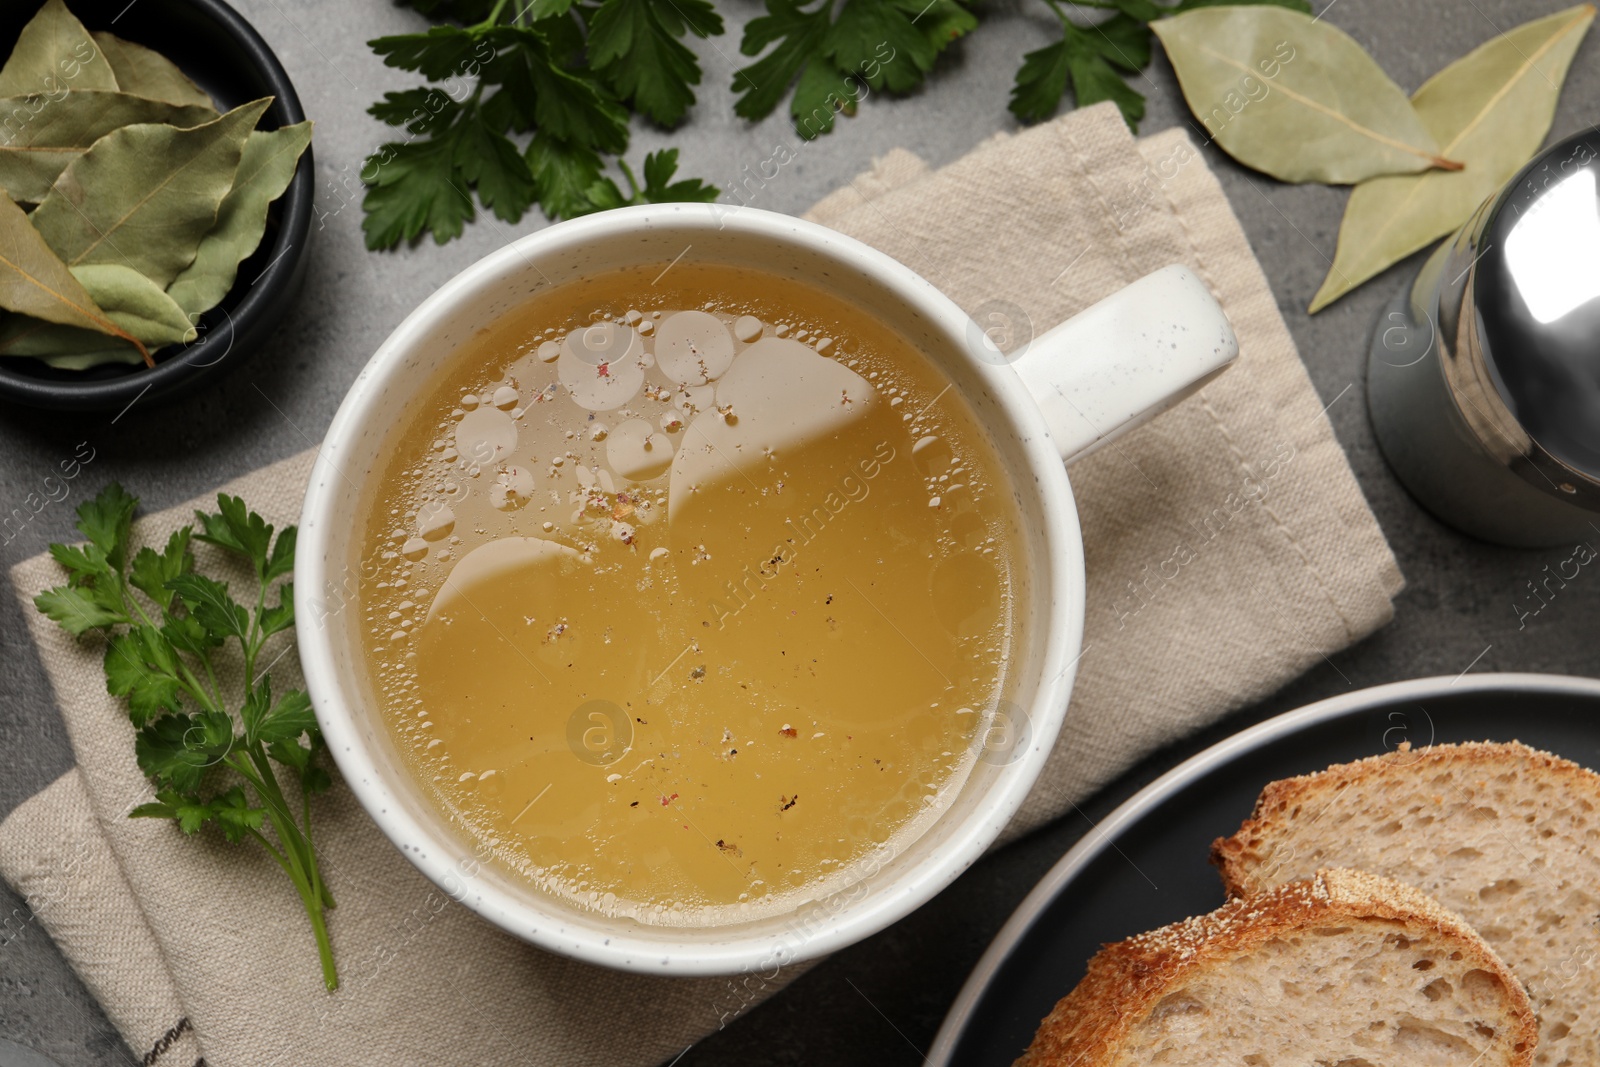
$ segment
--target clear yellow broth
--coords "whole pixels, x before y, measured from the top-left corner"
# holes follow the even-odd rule
[[[1006,680],[1019,519],[998,459],[973,413],[933,363],[854,304],[802,284],[742,268],[684,262],[604,275],[537,294],[485,327],[450,357],[437,384],[397,434],[364,535],[378,563],[361,596],[367,666],[393,736],[450,821],[502,865],[575,905],[655,923],[707,924],[767,914],[843,885],[930,824],[971,767],[975,735]]]

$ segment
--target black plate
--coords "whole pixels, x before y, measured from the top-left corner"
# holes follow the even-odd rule
[[[160,350],[155,369],[109,364],[82,371],[56,370],[32,359],[0,356],[0,398],[24,405],[61,410],[119,411],[138,398],[145,404],[186,394],[244,360],[282,322],[302,278],[315,193],[313,152],[308,147],[285,194],[272,205],[261,247],[240,266],[237,283],[221,305],[201,317],[197,341]],[[302,122],[306,116],[288,74],[253,27],[221,0],[67,0],[68,8],[92,31],[104,30],[161,52],[206,91],[223,111],[268,95],[276,98],[258,125],[265,130]],[[9,55],[22,28],[44,0],[5,0],[0,5],[0,57]]]
[[[1314,704],[1275,718],[1213,746],[1152,783],[1109,816],[1062,859],[1019,906],[980,961],[947,1016],[928,1059],[930,1067],[1009,1067],[1030,1042],[1041,1019],[1084,975],[1087,961],[1100,946],[1219,907],[1225,900],[1217,874],[1207,861],[1213,839],[1232,834],[1251,812],[1259,792],[1268,782],[1391,750],[1407,740],[1414,746],[1476,740],[1521,741],[1592,767],[1600,767],[1600,680],[1533,674],[1486,674],[1455,679],[1426,679],[1381,686]]]

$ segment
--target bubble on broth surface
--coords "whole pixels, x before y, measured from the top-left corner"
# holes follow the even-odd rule
[[[666,317],[658,326],[655,343],[655,355],[662,372],[676,382],[688,385],[703,385],[722,376],[733,362],[735,344],[727,326],[717,316],[701,311],[681,311]]]
[[[740,341],[748,344],[758,340],[763,332],[764,326],[760,319],[749,315],[739,316],[733,324],[733,331],[736,338]]]
[[[515,423],[508,414],[495,408],[478,406],[464,415],[455,427],[455,442],[460,454],[471,463],[482,465],[487,464],[510,454],[516,446],[518,430]]]
[[[418,534],[424,541],[437,541],[447,536],[453,531],[456,520],[455,513],[449,505],[439,501],[433,501],[422,505],[417,514]]]
[[[926,476],[934,476],[946,472],[953,460],[953,456],[949,443],[937,435],[925,435],[916,441],[912,449],[913,460],[919,470]]]
[[[560,381],[579,405],[591,411],[605,411],[617,408],[630,401],[644,383],[644,368],[640,366],[644,352],[643,338],[631,327],[603,321],[581,329],[572,330],[562,342],[556,368]]]
[[[669,436],[644,419],[629,419],[608,433],[606,440],[606,457],[611,469],[619,475],[632,481],[647,481],[664,473],[672,462],[674,450]]]

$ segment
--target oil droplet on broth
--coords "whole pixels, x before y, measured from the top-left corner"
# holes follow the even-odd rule
[[[733,422],[712,411],[697,415],[684,433],[684,443],[673,463],[668,516],[676,520],[692,501],[706,501],[705,488],[770,465],[769,456],[803,450],[825,441],[865,418],[876,400],[876,391],[859,375],[840,364],[815,354],[808,346],[792,340],[773,338],[751,343],[716,387],[717,405],[729,407],[737,417]]]
[[[1003,689],[1017,520],[989,442],[967,406],[952,394],[919,416],[915,435],[888,398],[929,405],[947,385],[928,361],[850,304],[787,281],[685,261],[652,288],[654,273],[607,276],[564,287],[508,314],[466,345],[399,439],[370,524],[370,538],[393,538],[383,577],[367,590],[368,661],[389,722],[418,775],[455,823],[503,864],[572,904],[658,923],[701,924],[776,912],[859,878],[868,857],[926,828],[969,769],[975,708],[991,704]],[[928,507],[933,483],[945,494],[940,507]],[[960,487],[935,481],[959,467]],[[454,447],[437,447],[442,423]],[[415,516],[396,532],[391,516]]]

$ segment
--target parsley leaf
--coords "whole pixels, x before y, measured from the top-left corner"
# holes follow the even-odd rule
[[[210,813],[218,822],[226,839],[231,842],[239,842],[252,831],[259,831],[265,822],[266,812],[263,808],[250,806],[242,788],[234,786],[213,800],[210,805]]]
[[[104,552],[96,545],[90,544],[81,546],[73,545],[52,544],[49,549],[52,557],[68,571],[70,584],[75,586],[92,585],[95,580],[110,573],[110,568]]]
[[[221,636],[213,636],[194,616],[185,614],[181,616],[169,615],[161,627],[161,633],[176,650],[200,656],[208,655],[210,650],[221,646],[227,638]]]
[[[703,39],[724,33],[723,21],[706,0],[605,0],[595,8],[589,24],[588,53],[597,73],[618,96],[659,124],[671,126],[679,122],[696,99],[691,87],[700,83],[702,73],[695,55],[679,41],[688,31]]]
[[[525,154],[536,183],[541,207],[550,218],[571,218],[594,210],[587,191],[601,179],[602,163],[599,156],[590,149],[565,143],[541,133],[533,137]]]
[[[165,789],[157,791],[157,801],[139,805],[128,814],[131,818],[164,818],[176,820],[181,830],[191,835],[199,831],[204,824],[214,818],[213,805],[194,794],[171,789]]]
[[[1097,23],[1082,25],[1069,20],[1059,0],[1045,0],[1061,23],[1062,39],[1025,55],[1011,93],[1010,111],[1024,122],[1039,122],[1055,114],[1070,82],[1077,107],[1082,107],[1107,100],[1115,102],[1129,127],[1136,131],[1145,109],[1144,97],[1128,85],[1120,72],[1136,73],[1149,63],[1152,48],[1148,22],[1201,7],[1229,4],[1271,4],[1309,13],[1308,0],[1181,0],[1169,8],[1148,0],[1104,0],[1091,6],[1114,8],[1117,13]]]
[[[186,527],[172,533],[165,551],[159,553],[149,547],[141,548],[132,561],[129,577],[129,584],[152,599],[164,610],[171,609],[174,593],[166,584],[193,569],[194,561],[189,549],[191,530]]]
[[[704,38],[724,33],[723,21],[707,0],[601,0],[580,4],[565,0],[484,4],[476,0],[416,0],[410,5],[431,18],[450,21],[422,32],[377,38],[368,43],[387,65],[418,73],[436,85],[386,93],[368,112],[406,135],[383,145],[365,163],[364,231],[369,249],[389,248],[430,235],[440,244],[459,236],[481,206],[505,222],[516,223],[536,202],[550,218],[572,217],[631,199],[604,189],[604,158],[626,151],[630,108],[665,126],[683,120],[702,75],[697,57],[682,42],[689,33]],[[660,198],[705,199],[698,183],[681,182],[659,192]]]
[[[127,698],[130,718],[136,727],[142,727],[164,712],[180,710],[181,681],[178,676],[175,651],[159,631],[147,626],[138,626],[112,636],[107,644],[104,660],[107,691],[113,695]]]
[[[456,142],[456,165],[464,182],[475,187],[479,200],[498,217],[508,222],[518,221],[535,200],[536,193],[530,169],[525,159],[508,138],[480,124],[468,124],[461,127]]]
[[[245,638],[249,623],[248,613],[245,608],[233,599],[226,584],[199,574],[186,574],[167,582],[168,587],[176,592],[191,614],[212,639]]]
[[[203,532],[195,535],[197,540],[215,545],[251,561],[259,579],[266,580],[268,559],[274,528],[257,514],[248,510],[240,497],[218,494],[219,511],[214,514],[196,511],[196,518],[201,524]]]
[[[38,594],[34,599],[35,607],[74,635],[81,635],[92,629],[104,628],[128,621],[126,614],[101,604],[92,589],[70,586],[63,586]]]
[[[1070,79],[1077,105],[1083,107],[1106,100],[1114,100],[1131,130],[1136,128],[1144,113],[1144,97],[1128,86],[1097,43],[1095,29],[1086,30],[1065,22],[1062,40],[1026,55],[1012,92],[1011,110],[1022,121],[1040,121],[1054,115]]]
[[[292,573],[297,539],[297,527],[292,525],[285,527],[280,531],[269,555],[261,579],[267,583]]]
[[[464,223],[475,218],[475,207],[465,188],[466,180],[455,172],[456,145],[454,137],[436,137],[419,143],[385,144],[379,154],[367,159],[366,170],[376,171],[362,203],[366,216],[362,223],[368,249],[386,248],[418,239],[424,231],[431,232],[439,245],[461,235]],[[386,156],[381,166],[373,166],[380,156]]]
[[[135,754],[141,770],[158,784],[190,793],[200,788],[204,772],[226,756],[233,742],[232,719],[223,712],[210,710],[194,714],[170,714],[160,717],[140,730],[135,740]]]
[[[433,26],[423,33],[388,36],[371,40],[367,44],[384,60],[385,65],[422,74],[430,80],[441,81],[450,77],[459,69],[466,69],[474,58],[480,62],[494,57],[493,45],[471,29],[455,26]]]
[[[626,199],[615,183],[608,178],[602,178],[586,191],[590,211],[603,210],[616,207],[652,203],[683,202],[709,202],[716,199],[718,191],[694,178],[671,182],[677,167],[678,149],[668,149],[647,155],[644,164],[645,185],[641,189],[630,167],[619,160],[619,166],[630,186],[631,193]]]
[[[280,601],[276,607],[263,607],[259,615],[259,625],[264,636],[270,636],[287,629],[294,625],[295,618],[292,583],[286,581],[280,588]]]
[[[271,697],[270,680],[264,679],[245,704],[241,717],[245,726],[247,740],[269,743],[280,741],[297,741],[303,735],[317,733],[317,724],[308,694],[301,690],[291,690],[273,704]]]
[[[734,74],[733,89],[740,94],[734,112],[755,121],[771,113],[793,85],[790,113],[798,135],[808,139],[832,129],[836,113],[851,114],[868,91],[884,90],[901,95],[920,87],[939,54],[978,23],[974,14],[958,0],[792,0],[766,0],[767,13],[747,24],[740,52],[754,57],[773,44],[771,51]]]
[[[114,483],[78,510],[87,545],[51,545],[51,553],[67,574],[67,584],[38,595],[35,606],[75,636],[102,630],[107,692],[124,699],[135,734],[134,752],[138,765],[156,787],[156,800],[133,808],[130,817],[172,819],[186,835],[212,825],[231,843],[252,838],[269,851],[294,884],[310,920],[327,989],[339,984],[324,916],[334,902],[323,880],[310,829],[310,797],[329,788],[332,778],[318,760],[325,748],[307,693],[295,689],[273,701],[270,676],[257,676],[256,663],[268,641],[294,624],[292,575],[297,531],[292,525],[277,531],[239,498],[220,494],[216,513],[197,512],[198,534],[188,525],[170,535],[162,551],[146,545],[129,557],[136,500]],[[235,600],[227,583],[197,571],[190,545],[195,538],[249,562],[256,578],[251,609]],[[299,784],[301,814],[292,813],[279,777]],[[232,709],[225,695],[231,686],[237,697]],[[236,661],[224,663],[220,657],[237,653]],[[275,587],[277,604],[268,606]]]
[[[754,63],[735,72],[733,89],[741,94],[734,107],[736,114],[752,121],[764,118],[774,110],[792,84],[808,64],[828,29],[831,4],[826,0],[813,11],[805,11],[804,0],[766,0],[768,14],[754,19],[747,24],[740,49],[744,55],[754,56],[776,41],[778,46]]]
[[[117,483],[112,482],[96,497],[81,504],[77,507],[78,528],[94,547],[100,550],[112,570],[120,570],[124,562],[130,534],[132,518],[138,502]]]

